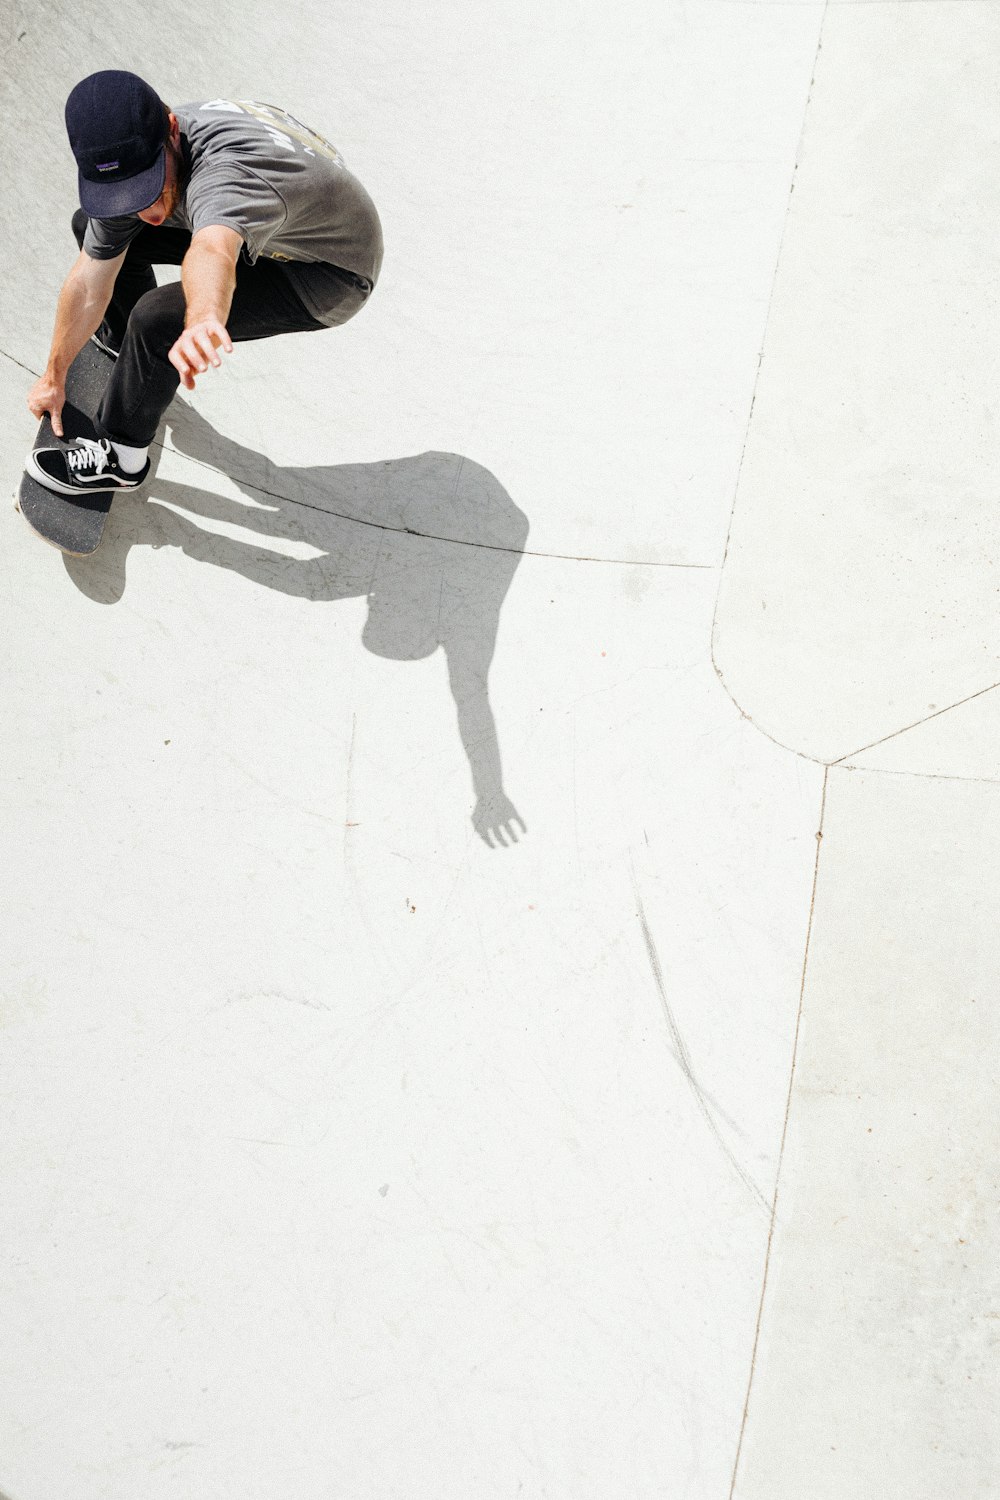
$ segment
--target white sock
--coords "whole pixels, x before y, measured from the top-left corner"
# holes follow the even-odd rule
[[[133,447],[112,441],[111,445],[122,469],[126,473],[137,473],[145,464],[148,453],[148,447]]]

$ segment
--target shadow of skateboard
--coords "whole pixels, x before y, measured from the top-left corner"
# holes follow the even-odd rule
[[[20,483],[16,505],[32,529],[47,542],[72,556],[89,556],[100,546],[114,495],[113,490],[69,496],[48,489],[25,471]],[[89,340],[70,366],[66,382],[66,402],[62,413],[65,438],[95,438],[94,418],[114,361]],[[47,414],[42,420],[34,445],[35,450],[54,441],[51,423]]]

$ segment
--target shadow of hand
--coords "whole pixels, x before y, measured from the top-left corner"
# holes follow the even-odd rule
[[[490,847],[508,847],[510,843],[518,843],[518,826],[522,835],[527,833],[527,827],[511,801],[501,789],[491,794],[478,797],[471,820],[478,835]]]

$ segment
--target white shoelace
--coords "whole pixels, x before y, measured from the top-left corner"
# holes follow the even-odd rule
[[[69,471],[80,473],[93,469],[94,475],[100,475],[108,464],[110,453],[110,442],[105,439],[100,440],[78,439],[77,446],[66,448],[66,459]]]

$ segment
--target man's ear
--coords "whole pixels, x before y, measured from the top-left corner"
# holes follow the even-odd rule
[[[180,128],[178,120],[174,112],[169,112],[170,140],[174,146],[178,146],[180,138]]]

